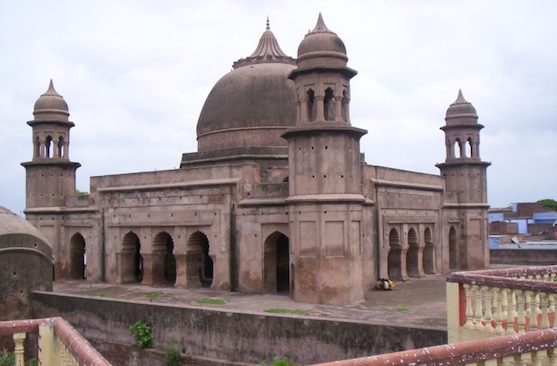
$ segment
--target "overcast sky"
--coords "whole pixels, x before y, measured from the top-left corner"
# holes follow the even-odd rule
[[[491,206],[505,206],[511,202],[557,197],[557,1],[451,1],[441,0],[419,1],[240,1],[135,1],[16,1],[0,0],[0,204],[20,214],[25,206],[25,170],[19,164],[32,158],[31,128],[25,122],[32,119],[33,102],[47,89],[50,77],[67,102],[75,126],[71,131],[70,159],[83,165],[77,172],[77,189],[89,192],[89,176],[178,168],[182,152],[196,151],[196,123],[203,104],[213,85],[230,70],[233,62],[252,53],[265,27],[266,16],[270,16],[271,28],[284,52],[294,57],[305,32],[313,28],[320,10],[328,27],[343,39],[349,56],[349,66],[359,71],[352,81],[351,117],[353,125],[370,131],[361,141],[367,163],[436,174],[440,173],[434,164],[445,160],[443,126],[445,112],[461,87],[466,99],[474,104],[485,128],[481,131],[481,159],[492,162],[488,170],[488,195]]]

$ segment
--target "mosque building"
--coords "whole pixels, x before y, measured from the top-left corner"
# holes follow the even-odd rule
[[[351,79],[358,73],[347,66],[348,57],[343,40],[326,26],[320,14],[315,28],[305,35],[298,48],[297,58],[286,56],[268,25],[252,55],[234,62],[233,69],[216,83],[204,103],[197,125],[197,152],[183,153],[179,169],[91,177],[89,195],[76,195],[75,174],[80,164],[70,160],[70,122],[68,106],[51,82],[46,92],[36,101],[31,122],[33,147],[32,161],[22,163],[26,171],[26,216],[52,244],[56,279],[85,279],[118,284],[139,283],[144,285],[238,291],[245,293],[286,293],[295,301],[324,304],[353,304],[364,300],[364,295],[380,277],[401,280],[457,269],[479,269],[488,266],[486,168],[491,164],[480,159],[480,129],[476,110],[460,93],[447,110],[444,124],[446,160],[438,166],[439,176],[367,164],[360,149],[360,138],[368,132],[353,125],[350,117]]]

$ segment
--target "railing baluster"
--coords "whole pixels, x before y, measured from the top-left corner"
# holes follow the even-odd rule
[[[541,313],[541,323],[540,325],[541,329],[546,329],[550,327],[548,309],[548,294],[544,293],[540,293]]]
[[[503,327],[503,322],[504,318],[503,313],[504,313],[503,308],[503,298],[507,295],[504,289],[497,288],[493,288],[493,299],[495,306],[495,321],[496,323],[495,332],[500,335],[504,335],[505,331]]]
[[[523,366],[528,366],[532,365],[532,355],[530,352],[520,353],[520,365]]]
[[[509,356],[503,357],[502,362],[502,366],[516,366],[515,357],[511,355],[512,356]]]
[[[474,322],[473,324],[473,319],[472,300],[473,294],[472,292],[473,290],[471,286],[467,284],[463,285],[465,291],[466,311],[466,323],[465,321],[464,327],[469,328],[473,328]]]
[[[529,325],[528,330],[534,330],[538,328],[537,323],[538,305],[536,301],[536,298],[537,294],[531,291],[527,291],[527,299],[529,303]]]
[[[484,366],[498,366],[498,360],[496,359],[488,359],[484,361]]]
[[[514,328],[515,318],[515,310],[513,305],[513,301],[514,295],[515,290],[511,289],[507,289],[506,294],[507,292],[508,306],[509,306],[507,312],[507,319],[506,324],[507,322],[506,334],[509,335],[514,334],[516,333]]]
[[[26,333],[13,333],[13,338],[15,346],[14,350],[15,360],[15,366],[25,366],[24,353],[24,344],[26,336]]]
[[[482,287],[484,295],[485,324],[485,328],[487,332],[493,333],[495,329],[492,323],[495,319],[494,319],[492,310],[493,306],[493,302],[494,300],[492,296],[492,289],[486,286]]]
[[[482,302],[482,288],[479,286],[475,285],[471,286],[474,288],[475,294],[475,302],[474,323],[474,328],[478,330],[483,330],[484,326],[482,322],[483,315]]]
[[[550,360],[549,365],[552,366],[557,366],[557,349],[555,348],[551,348],[547,350],[549,351],[548,352]]]
[[[518,306],[518,333],[521,334],[525,332],[525,326],[526,322],[525,313],[525,295],[523,291],[521,290],[516,290],[515,292],[517,300]]]
[[[536,366],[540,366],[545,365],[548,358],[548,354],[547,350],[543,349],[545,350],[540,350],[535,352],[534,355],[534,361],[533,365]]]

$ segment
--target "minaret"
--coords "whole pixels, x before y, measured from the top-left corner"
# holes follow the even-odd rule
[[[478,116],[473,105],[464,99],[462,92],[460,90],[455,102],[451,104],[446,113],[446,125],[440,128],[445,132],[446,158],[445,162],[437,165],[446,181],[447,198],[444,207],[456,209],[460,224],[456,229],[459,233],[454,248],[449,248],[449,254],[457,257],[450,259],[456,268],[465,269],[475,269],[486,268],[489,264],[488,236],[487,225],[487,212],[488,208],[487,197],[486,171],[490,163],[482,161],[480,157],[480,131],[484,126],[478,123]]]
[[[48,90],[38,98],[34,106],[34,119],[26,123],[32,127],[32,136],[33,152],[31,161],[22,163],[26,170],[26,208],[57,207],[64,207],[66,198],[75,195],[75,171],[81,164],[69,160],[70,129],[75,124],[68,120],[68,106],[62,96],[58,94],[54,87],[51,79]]]
[[[290,73],[289,78],[295,82],[297,97],[297,116],[296,127],[288,130],[282,135],[289,143],[289,195],[288,199],[291,241],[292,295],[295,301],[334,304],[352,304],[363,300],[362,263],[362,236],[365,198],[362,194],[362,165],[359,140],[367,131],[351,126],[349,118],[350,80],[357,72],[347,67],[346,49],[341,39],[327,28],[320,13],[316,27],[305,36],[298,49],[297,68]]]

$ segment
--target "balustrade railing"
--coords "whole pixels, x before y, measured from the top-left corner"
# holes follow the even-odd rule
[[[81,365],[110,366],[110,363],[91,346],[71,325],[61,318],[57,317],[55,318],[50,318],[26,320],[4,321],[0,321],[0,336],[12,336],[15,345],[14,349],[15,363],[16,366],[25,366],[25,361],[24,356],[25,342],[28,334],[38,335],[38,350],[37,352],[39,364],[46,366],[74,366]]]
[[[448,335],[449,343],[460,341],[490,337],[496,335],[503,335],[522,334],[529,331],[549,328],[555,326],[555,303],[557,299],[557,266],[545,266],[495,270],[489,270],[453,273],[447,277],[447,309]]]
[[[557,365],[557,329],[545,329],[518,334],[444,345],[366,357],[319,364],[318,366],[382,366],[405,365],[459,365],[482,366],[524,366],[528,365],[539,366],[552,366]]]

